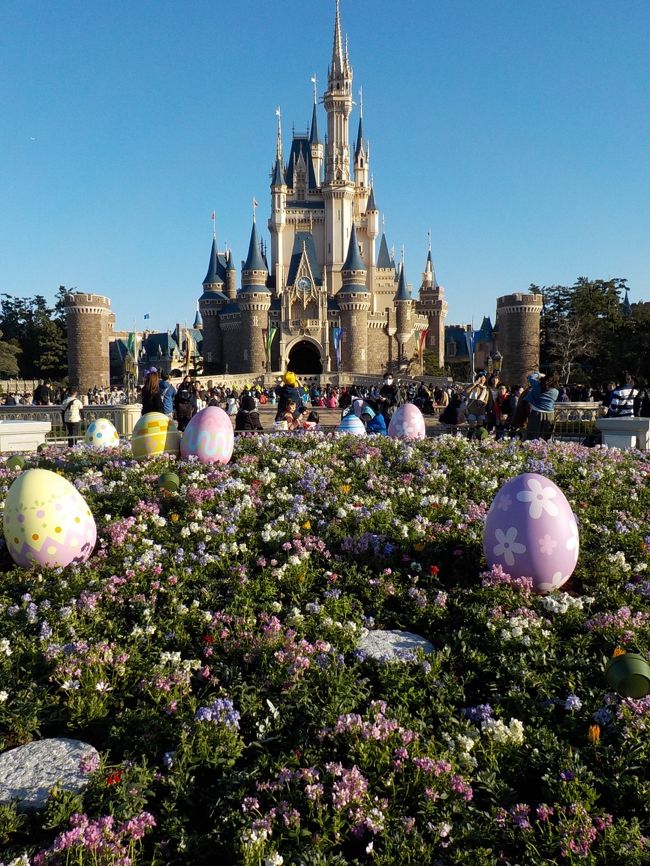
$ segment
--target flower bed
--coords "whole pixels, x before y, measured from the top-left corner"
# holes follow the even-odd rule
[[[27,462],[65,474],[85,497],[96,519],[99,536],[95,554],[83,566],[28,572],[13,566],[4,546],[0,553],[0,750],[45,737],[76,737],[98,748],[102,761],[85,766],[89,783],[81,795],[54,790],[44,811],[24,815],[12,805],[0,806],[0,862],[36,863],[447,864],[646,864],[650,857],[650,699],[621,698],[606,684],[604,665],[618,647],[648,656],[650,611],[650,504],[648,455],[543,443],[472,443],[450,436],[418,443],[310,435],[240,437],[230,466],[210,467],[166,458],[134,463],[128,449],[109,453],[44,451]],[[582,550],[572,581],[552,596],[535,596],[527,579],[513,580],[498,567],[488,570],[482,552],[482,525],[491,501],[505,480],[526,470],[547,475],[563,490],[578,520]],[[364,628],[414,631],[434,644],[433,654],[406,654],[398,661],[373,661],[358,648]],[[157,478],[171,468],[181,479],[179,494],[158,490]],[[0,500],[18,473],[0,466]]]

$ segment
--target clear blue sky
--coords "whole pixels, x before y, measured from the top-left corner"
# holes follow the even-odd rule
[[[161,330],[193,318],[207,266],[215,209],[219,247],[228,241],[237,263],[247,254],[253,196],[259,201],[258,224],[265,227],[269,209],[269,173],[275,151],[276,105],[282,106],[286,159],[291,128],[306,130],[311,114],[311,75],[316,71],[322,95],[331,53],[335,0],[241,0],[237,2],[100,0],[5,0],[0,7],[0,291],[20,296],[40,293],[52,299],[59,284],[111,296],[118,327],[129,328],[150,311],[150,325]],[[650,4],[647,0],[542,0],[341,0],[341,12],[357,89],[363,85],[364,131],[370,142],[377,205],[385,215],[388,244],[405,248],[407,281],[419,285],[431,227],[434,263],[449,304],[449,324],[494,315],[495,297],[537,284],[571,284],[577,276],[628,278],[632,300],[650,300]]]

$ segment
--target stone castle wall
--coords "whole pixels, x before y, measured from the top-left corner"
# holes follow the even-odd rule
[[[497,298],[497,307],[496,326],[498,330],[498,348],[503,357],[501,377],[506,384],[513,385],[519,384],[526,385],[526,377],[528,373],[539,368],[540,358],[540,326],[542,307],[542,295],[527,293],[517,293]]]
[[[68,374],[70,387],[76,387],[82,393],[93,387],[110,387],[110,377],[109,345],[114,317],[110,307],[110,299],[99,295],[79,293],[70,293],[65,296],[65,303],[68,340]]]

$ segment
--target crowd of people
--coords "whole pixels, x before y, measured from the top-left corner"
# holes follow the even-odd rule
[[[295,373],[287,371],[275,387],[248,383],[240,388],[223,384],[207,387],[187,374],[176,387],[166,373],[153,367],[145,371],[144,384],[135,391],[117,387],[91,389],[83,396],[75,389],[65,390],[41,380],[32,393],[6,395],[4,405],[59,405],[71,445],[79,435],[84,405],[115,405],[138,402],[142,404],[142,414],[155,411],[174,419],[182,432],[196,413],[207,406],[219,406],[234,418],[235,431],[263,431],[259,408],[266,405],[275,408],[274,430],[315,430],[320,424],[319,409],[338,409],[342,416],[354,411],[370,433],[386,435],[391,418],[397,407],[408,402],[414,403],[424,414],[435,415],[449,430],[465,430],[469,438],[497,437],[548,438],[553,434],[556,403],[580,401],[599,402],[608,417],[650,416],[650,388],[625,371],[601,389],[582,386],[562,386],[556,373],[530,372],[525,385],[509,385],[501,381],[498,374],[479,370],[470,384],[451,383],[431,388],[424,382],[396,381],[389,372],[376,384],[339,387],[332,384],[301,384]]]

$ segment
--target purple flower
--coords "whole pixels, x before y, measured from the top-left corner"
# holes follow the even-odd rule
[[[568,711],[576,711],[580,710],[582,706],[582,702],[578,696],[574,694],[570,694],[566,699],[564,703],[564,708]]]

